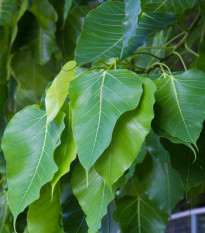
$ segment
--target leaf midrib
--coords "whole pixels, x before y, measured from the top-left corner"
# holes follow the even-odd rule
[[[189,137],[194,145],[195,145],[195,144],[191,136],[186,124],[183,114],[181,110],[180,104],[179,101],[177,92],[176,87],[174,81],[174,77],[172,76],[170,76],[171,81],[173,88],[175,96],[175,97],[179,111],[181,117],[187,132],[189,136]]]
[[[21,200],[21,201],[18,206],[18,207],[15,212],[15,216],[19,215],[18,214],[19,209],[22,203],[25,198],[26,194],[27,196],[28,191],[30,188],[35,177],[41,161],[44,151],[47,137],[48,131],[48,124],[46,124],[46,127],[44,140],[41,154],[36,168],[31,180],[27,189],[22,199]]]

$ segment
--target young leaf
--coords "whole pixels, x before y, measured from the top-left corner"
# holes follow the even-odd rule
[[[94,62],[102,58],[109,58],[116,57],[116,58],[120,56],[121,49],[123,45],[123,38],[124,38],[122,26],[122,22],[124,18],[125,14],[124,4],[120,2],[105,2],[95,9],[90,12],[85,19],[82,33],[78,41],[78,44],[76,50],[76,60],[79,66],[80,65],[90,62]]]
[[[164,233],[166,229],[166,226],[168,222],[168,215],[164,212],[158,209],[157,206],[148,199],[144,197],[128,197],[128,196],[118,200],[116,203],[116,216],[120,223],[121,228],[123,233],[143,233],[147,232],[158,233]]]
[[[70,105],[71,104],[67,103],[62,107],[62,111],[67,114],[66,115],[64,121],[65,125],[65,129],[62,134],[61,139],[61,143],[57,148],[55,151],[54,156],[55,161],[58,166],[58,170],[53,179],[51,183],[52,187],[52,191],[54,188],[59,179],[68,172],[69,172],[71,163],[76,157],[76,145],[73,136],[72,128],[71,123],[72,123],[71,114],[71,110]]]
[[[118,180],[129,167],[133,162],[140,151],[141,145],[151,128],[151,122],[154,116],[153,106],[155,101],[154,94],[156,90],[156,87],[153,82],[149,79],[141,79],[143,83],[143,94],[139,106],[134,110],[126,113],[120,118],[115,127],[113,134],[112,140],[110,145],[105,151],[96,163],[95,167],[97,171],[103,178],[108,186],[109,187]]]
[[[74,78],[76,70],[76,62],[74,61],[70,61],[64,65],[60,72],[54,80],[53,82],[47,91],[46,94],[45,102],[47,114],[47,119],[48,123],[52,121],[55,117],[59,111],[63,104],[68,94],[68,88],[70,83]]]
[[[60,191],[59,186],[60,185],[56,186],[54,193],[52,195],[52,189],[51,191],[50,183],[49,183],[43,187],[40,194],[40,198],[29,206],[28,216],[27,219],[28,225],[28,229],[29,233],[59,233],[63,232],[61,224],[61,215],[62,215],[61,211],[60,196]]]
[[[1,0],[0,7],[0,25],[6,24],[9,21],[11,17],[12,12],[15,2],[15,0]]]
[[[8,192],[8,204],[14,216],[14,223],[19,213],[20,213],[30,204],[37,199],[38,199],[41,187],[52,179],[54,174],[57,170],[57,167],[53,160],[53,150],[57,147],[61,132],[64,127],[63,119],[65,114],[60,113],[52,123],[47,124],[46,112],[39,110],[39,106],[31,106],[20,111],[13,117],[6,128],[2,142],[2,146],[7,164],[7,174],[9,191]]]
[[[161,0],[142,0],[142,7],[145,12],[158,12],[167,13],[172,12],[178,14],[183,13],[186,9],[191,8],[194,6],[195,2],[195,0],[165,0],[167,1]]]
[[[158,126],[163,129],[169,134],[174,137],[181,139],[183,141],[191,143],[196,146],[196,142],[199,136],[202,129],[202,125],[205,118],[205,111],[204,107],[205,99],[205,73],[198,70],[190,70],[185,72],[167,77],[163,79],[156,80],[155,83],[159,89],[156,93],[156,117]]]
[[[89,185],[87,186],[85,169],[84,171],[83,167],[79,164],[75,167],[72,177],[72,185],[74,194],[77,198],[81,207],[87,216],[86,220],[88,225],[89,229],[88,233],[96,233],[99,229],[101,226],[101,221],[103,217],[107,212],[107,207],[114,197],[113,195],[114,191],[113,189],[113,192],[109,189],[108,188],[103,180],[99,175],[93,168],[90,170],[88,180],[89,178]]]
[[[133,72],[126,70],[110,70],[112,71],[96,72],[85,72],[71,82],[69,89],[73,114],[73,125],[74,137],[77,145],[77,149],[80,161],[86,170],[88,172],[91,167],[109,145],[111,140],[113,130],[116,122],[120,115],[125,112],[134,109],[138,105],[142,92],[142,84],[138,76]]]
[[[169,156],[166,156],[167,152],[168,151],[164,150],[164,156],[167,158],[166,161],[162,162],[150,156],[146,156],[146,157],[143,163],[136,167],[136,172],[142,184],[145,189],[145,193],[148,195],[149,199],[155,203],[162,210],[171,215],[171,212],[176,205],[184,196],[184,188],[179,174],[176,170],[171,167]]]

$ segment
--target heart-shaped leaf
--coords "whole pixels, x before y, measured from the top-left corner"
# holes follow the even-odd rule
[[[88,172],[91,167],[109,145],[111,140],[113,130],[116,122],[120,115],[125,112],[136,108],[139,102],[142,92],[142,84],[138,76],[133,72],[126,70],[110,70],[112,71],[96,72],[85,72],[71,82],[69,89],[73,114],[73,127],[74,137],[77,145],[77,149],[80,161],[86,170]]]

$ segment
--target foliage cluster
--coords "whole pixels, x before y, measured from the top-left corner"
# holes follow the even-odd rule
[[[193,206],[197,203],[199,195],[204,191],[205,173],[205,129],[203,125],[205,118],[205,4],[204,0],[135,0],[99,2],[83,0],[0,0],[0,152],[0,233],[24,232],[35,233],[120,233],[165,233],[170,215],[178,203],[184,200]]]

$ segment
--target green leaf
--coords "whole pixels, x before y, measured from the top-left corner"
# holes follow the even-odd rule
[[[37,104],[38,102],[38,100],[36,94],[33,90],[27,90],[20,87],[22,86],[18,85],[17,87],[16,96],[15,103],[14,101],[16,111],[18,112],[19,111],[25,107],[29,105]]]
[[[50,183],[49,183],[43,187],[41,191],[40,198],[29,206],[28,216],[27,219],[28,225],[28,229],[29,233],[37,233],[35,232],[42,233],[58,233],[62,232],[61,221],[61,217],[62,213],[61,212],[60,195],[60,191],[59,186],[56,186],[54,193],[52,195],[52,189],[51,191]]]
[[[0,25],[6,24],[11,18],[12,11],[15,3],[15,0],[1,0],[0,5]]]
[[[140,176],[140,181],[143,185],[145,189],[145,193],[148,195],[149,199],[155,203],[162,210],[171,215],[172,210],[176,205],[184,196],[184,188],[179,174],[176,170],[171,167],[169,156],[166,156],[167,152],[168,151],[164,150],[164,156],[167,157],[166,161],[162,162],[150,156],[146,156],[144,162],[136,167],[136,171],[139,178]]]
[[[148,199],[144,197],[127,197],[129,196],[117,200],[116,205],[117,210],[116,211],[116,216],[120,223],[121,229],[122,229],[122,233],[143,233],[147,232],[158,233],[164,233],[166,229],[166,226],[168,222],[168,215],[162,211],[157,208],[157,206]]]
[[[85,72],[71,82],[69,89],[73,114],[73,127],[74,137],[77,145],[79,158],[81,163],[88,172],[91,167],[109,145],[111,140],[113,129],[118,118],[125,112],[134,109],[138,105],[142,92],[142,84],[138,76],[133,72],[126,70],[110,70],[112,71],[96,72]]]
[[[52,5],[50,4],[48,0],[31,0],[32,6],[32,8],[30,10],[36,17],[38,21],[42,28],[46,29],[48,26],[48,25],[57,21],[57,17],[58,17],[56,12]]]
[[[142,7],[144,11],[149,12],[158,12],[167,13],[172,12],[178,14],[183,13],[186,9],[191,8],[194,6],[195,2],[195,0],[174,0],[165,0],[167,1],[161,0],[142,0]]]
[[[196,67],[200,69],[205,72],[204,60],[205,58],[205,40],[201,42],[199,46],[199,57],[196,64]]]
[[[88,5],[84,6],[80,6],[70,12],[69,13],[63,28],[57,28],[56,39],[58,43],[58,44],[61,49],[63,56],[66,60],[70,60],[74,58],[74,53],[76,48],[77,42],[80,36],[81,32],[81,30],[84,20],[85,17],[91,9],[92,8]]]
[[[204,107],[205,99],[205,73],[198,70],[191,70],[178,74],[169,76],[164,79],[155,80],[158,90],[156,93],[156,113],[157,123],[159,127],[163,129],[169,134],[174,137],[181,139],[183,141],[191,143],[196,146],[196,142],[199,136],[202,129],[202,125],[205,118],[205,111]]]
[[[127,54],[132,53],[139,47],[144,44],[145,41],[149,35],[155,31],[162,30],[168,25],[172,23],[176,23],[176,17],[172,14],[152,13],[146,14],[148,13],[141,13],[140,1],[138,0],[130,0],[126,1],[126,6],[125,10],[126,14],[123,25],[124,33],[125,37],[123,43],[123,50],[121,54],[122,57],[126,56]]]
[[[22,0],[21,5],[20,3],[20,7],[17,12],[14,12],[12,16],[11,34],[11,38],[10,45],[12,45],[16,37],[18,30],[18,23],[21,18],[25,12],[28,7],[28,0]]]
[[[146,136],[149,132],[151,128],[151,122],[154,116],[153,106],[155,101],[154,94],[156,90],[156,87],[153,82],[149,79],[141,79],[143,84],[143,94],[139,106],[134,110],[126,113],[120,118],[115,127],[113,134],[111,143],[109,147],[105,151],[96,163],[95,167],[97,171],[103,178],[108,186],[111,187],[113,183],[115,183],[131,165],[137,156],[140,150],[142,144]]]
[[[76,149],[76,145],[73,136],[72,127],[72,123],[71,108],[69,103],[67,103],[62,107],[62,111],[67,114],[66,115],[64,121],[65,125],[65,129],[62,134],[61,139],[61,143],[56,149],[54,155],[55,162],[58,166],[58,170],[53,179],[51,183],[52,185],[52,191],[60,178],[68,172],[69,172],[71,163],[76,157],[76,153],[77,153]]]
[[[30,51],[24,50],[22,50],[14,55],[11,61],[11,63],[12,73],[17,80],[21,83],[22,88],[30,90],[34,90],[37,94],[37,96],[43,95],[42,94],[47,84],[51,79],[52,81],[52,74],[49,69],[45,66],[42,66],[36,63],[35,62],[32,58]]]
[[[33,58],[36,62],[42,65],[49,61],[50,58],[54,48],[55,42],[55,32],[56,28],[54,27],[55,26],[46,28],[46,29],[42,27],[36,22],[32,25],[31,31],[29,33],[28,39],[29,39],[28,43],[29,43]]]
[[[204,156],[205,152],[204,142],[205,136],[205,131],[203,130],[198,141],[197,140],[197,145],[199,149],[199,153],[198,153],[195,161],[194,162],[195,156],[191,149],[187,147],[182,144],[175,144],[170,142],[170,141],[164,139],[163,138],[162,143],[166,150],[170,151],[170,156],[172,167],[178,171],[181,177],[182,181],[183,182],[185,191],[188,192],[190,188],[195,187],[204,182],[205,178],[205,160]]]
[[[52,123],[47,124],[46,112],[39,110],[39,106],[32,106],[22,110],[16,114],[9,123],[5,131],[2,141],[2,146],[7,164],[7,174],[9,191],[8,192],[8,204],[14,216],[15,222],[19,213],[21,213],[25,208],[39,197],[40,189],[41,187],[52,179],[54,174],[57,170],[57,167],[53,160],[53,150],[57,147],[61,132],[63,130],[64,126],[63,122],[64,114],[60,113]]]
[[[52,121],[55,117],[61,108],[68,94],[68,88],[70,83],[74,78],[76,70],[76,62],[74,61],[70,61],[63,66],[60,72],[54,80],[49,88],[46,93],[45,103],[46,107],[47,115],[47,119],[48,123]]]
[[[124,39],[122,23],[125,15],[125,7],[123,3],[119,2],[105,2],[89,13],[85,19],[81,35],[78,41],[76,52],[76,60],[79,66],[80,65],[90,62],[95,62],[102,58],[110,58],[114,57],[116,58],[120,56],[121,51],[123,44],[123,37]]]
[[[85,170],[83,168],[79,163],[75,168],[72,177],[72,186],[74,194],[77,198],[81,207],[87,216],[86,219],[89,228],[88,233],[96,233],[99,229],[101,226],[101,220],[103,217],[107,212],[107,207],[109,203],[113,200],[114,196],[113,197],[114,189],[112,193],[110,189],[108,189],[108,188],[103,180],[99,175],[93,168],[90,170],[88,180],[89,178],[89,185],[87,186]]]

